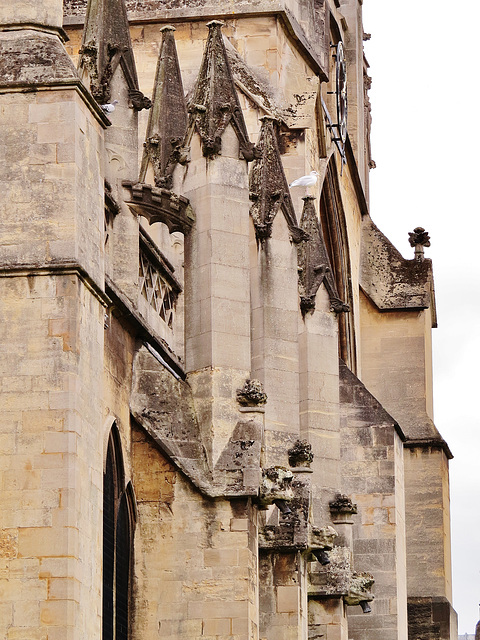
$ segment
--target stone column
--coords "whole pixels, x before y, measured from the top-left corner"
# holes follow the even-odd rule
[[[246,129],[227,58],[218,20],[209,23],[209,33],[202,64],[190,107],[189,137],[191,144],[191,161],[184,172],[183,193],[190,201],[197,221],[185,244],[185,334],[186,368],[196,401],[196,408],[209,461],[213,467],[227,444],[240,417],[236,394],[250,375],[250,310],[248,180],[246,155]]]
[[[238,144],[233,130],[229,127],[223,137],[222,156],[212,160],[203,157],[197,137],[192,142],[192,158],[185,181],[185,195],[190,201],[196,217],[196,225],[185,241],[185,301],[186,363],[189,381],[198,400],[197,409],[210,462],[213,466],[226,444],[239,417],[236,392],[250,376],[250,298],[248,252],[248,188],[246,163],[238,159]]]
[[[297,254],[295,244],[302,234],[297,226],[295,214],[283,168],[278,145],[278,123],[270,117],[263,117],[258,145],[261,155],[253,164],[250,174],[250,198],[252,202],[250,210],[255,232],[251,232],[250,249],[252,300],[252,376],[259,379],[264,385],[268,398],[265,417],[265,466],[280,465],[285,467],[288,463],[288,450],[299,435],[298,323],[299,319]]]
[[[137,75],[130,35],[125,0],[89,0],[82,43],[79,53],[79,74],[99,105],[112,105],[114,109],[107,115],[110,125],[105,133],[105,187],[113,208],[107,221],[107,275],[137,304],[138,282],[139,225],[137,216],[133,214],[124,202],[129,199],[122,187],[122,181],[138,182],[138,111],[151,106],[151,102],[139,91]]]
[[[310,237],[299,245],[299,271],[302,318],[299,325],[300,383],[300,433],[312,446],[315,457],[312,480],[313,499],[315,523],[328,523],[330,516],[327,505],[341,487],[340,455],[338,319],[332,308],[332,293],[334,286],[331,268],[322,232],[318,220],[312,195],[304,198],[304,206],[300,226]]]

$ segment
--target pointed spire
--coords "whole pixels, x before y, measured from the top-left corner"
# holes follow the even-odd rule
[[[140,182],[145,182],[149,164],[153,170],[155,186],[172,189],[172,173],[177,163],[185,160],[182,148],[187,127],[187,113],[180,70],[174,36],[175,27],[166,25],[162,29],[162,42],[157,66],[153,97],[153,105],[149,115],[144,152],[140,174]]]
[[[254,145],[249,140],[246,126],[236,90],[221,31],[224,22],[213,20],[207,24],[209,32],[200,71],[189,108],[191,114],[190,123],[190,128],[195,127],[202,140],[203,152],[204,156],[211,157],[221,153],[221,138],[228,124],[232,125],[238,138],[242,155],[248,161],[254,160],[255,154]]]
[[[136,110],[150,107],[150,100],[144,97],[138,87],[138,81],[130,35],[125,0],[89,0],[86,16],[82,44],[80,51],[79,70],[83,77],[89,77],[91,93],[99,104],[111,103],[110,83],[116,69],[120,64],[124,73],[129,89],[130,106]]]
[[[315,298],[320,285],[324,283],[330,298],[332,310],[338,313],[349,311],[349,306],[339,299],[323,234],[317,215],[314,203],[315,198],[311,196],[303,197],[304,203],[300,226],[307,237],[303,242],[299,243],[297,248],[299,272],[300,307],[303,315],[315,309]]]
[[[277,121],[265,115],[262,119],[262,126],[257,147],[261,155],[253,164],[250,174],[250,199],[252,203],[250,211],[255,228],[257,240],[263,241],[271,236],[272,223],[279,209],[283,210],[293,241],[298,243],[303,237],[303,232],[298,227],[295,212],[291,198],[280,155],[277,136]]]

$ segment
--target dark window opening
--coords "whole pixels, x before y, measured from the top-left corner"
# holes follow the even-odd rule
[[[132,492],[125,488],[124,483],[123,463],[118,432],[113,428],[109,439],[103,485],[104,491],[103,510],[103,599],[102,640],[129,640],[129,619],[133,546],[133,529],[134,523],[132,499]]]
[[[354,373],[356,373],[356,349],[355,345],[353,297],[351,281],[351,272],[345,214],[343,209],[334,160],[332,159],[327,169],[320,201],[320,219],[327,249],[339,297],[350,306],[350,312],[339,314],[339,354],[341,358]]]

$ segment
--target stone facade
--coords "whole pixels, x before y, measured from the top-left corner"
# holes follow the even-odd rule
[[[436,324],[432,266],[422,250],[430,241],[422,228],[410,234],[415,257],[405,260],[369,218],[370,105],[364,55],[361,0],[242,0],[237,2],[137,0],[38,0],[0,7],[0,315],[1,374],[0,459],[0,636],[8,640],[218,640],[451,640],[457,636],[451,593],[448,462],[452,454],[434,426],[432,408],[431,330]],[[309,188],[289,187],[291,181],[314,170],[317,179]]]

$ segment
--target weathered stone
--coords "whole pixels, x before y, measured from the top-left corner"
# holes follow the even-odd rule
[[[449,552],[448,448],[433,426],[429,331],[436,320],[429,262],[403,260],[372,225],[368,215],[369,116],[368,81],[362,47],[361,3],[356,0],[241,0],[231,3],[208,0],[91,0],[83,37],[85,0],[18,2],[0,7],[0,235],[0,483],[0,637],[32,640],[124,637],[173,640],[226,637],[236,640],[406,640],[408,599],[411,636],[454,638]],[[344,46],[349,95],[348,136],[340,142],[331,135],[337,88],[334,57]],[[316,170],[315,198],[305,200],[303,224],[296,225],[302,194],[289,193],[288,181]],[[150,106],[142,91],[156,86],[150,124],[141,109]],[[148,141],[139,175],[138,140]],[[192,107],[185,141],[185,99]],[[98,101],[116,101],[115,110],[102,109]],[[81,61],[82,83],[70,60]],[[69,41],[60,27],[63,7]],[[315,313],[302,312],[315,300]]]
[[[143,182],[148,181],[148,169],[150,164],[153,170],[153,177],[155,186],[171,189],[173,184],[172,174],[177,162],[187,162],[187,154],[183,146],[187,125],[187,113],[180,71],[173,33],[174,27],[162,27],[162,42],[157,67],[152,101],[153,105],[150,111],[139,181]],[[169,117],[165,117],[165,113],[169,113]]]

